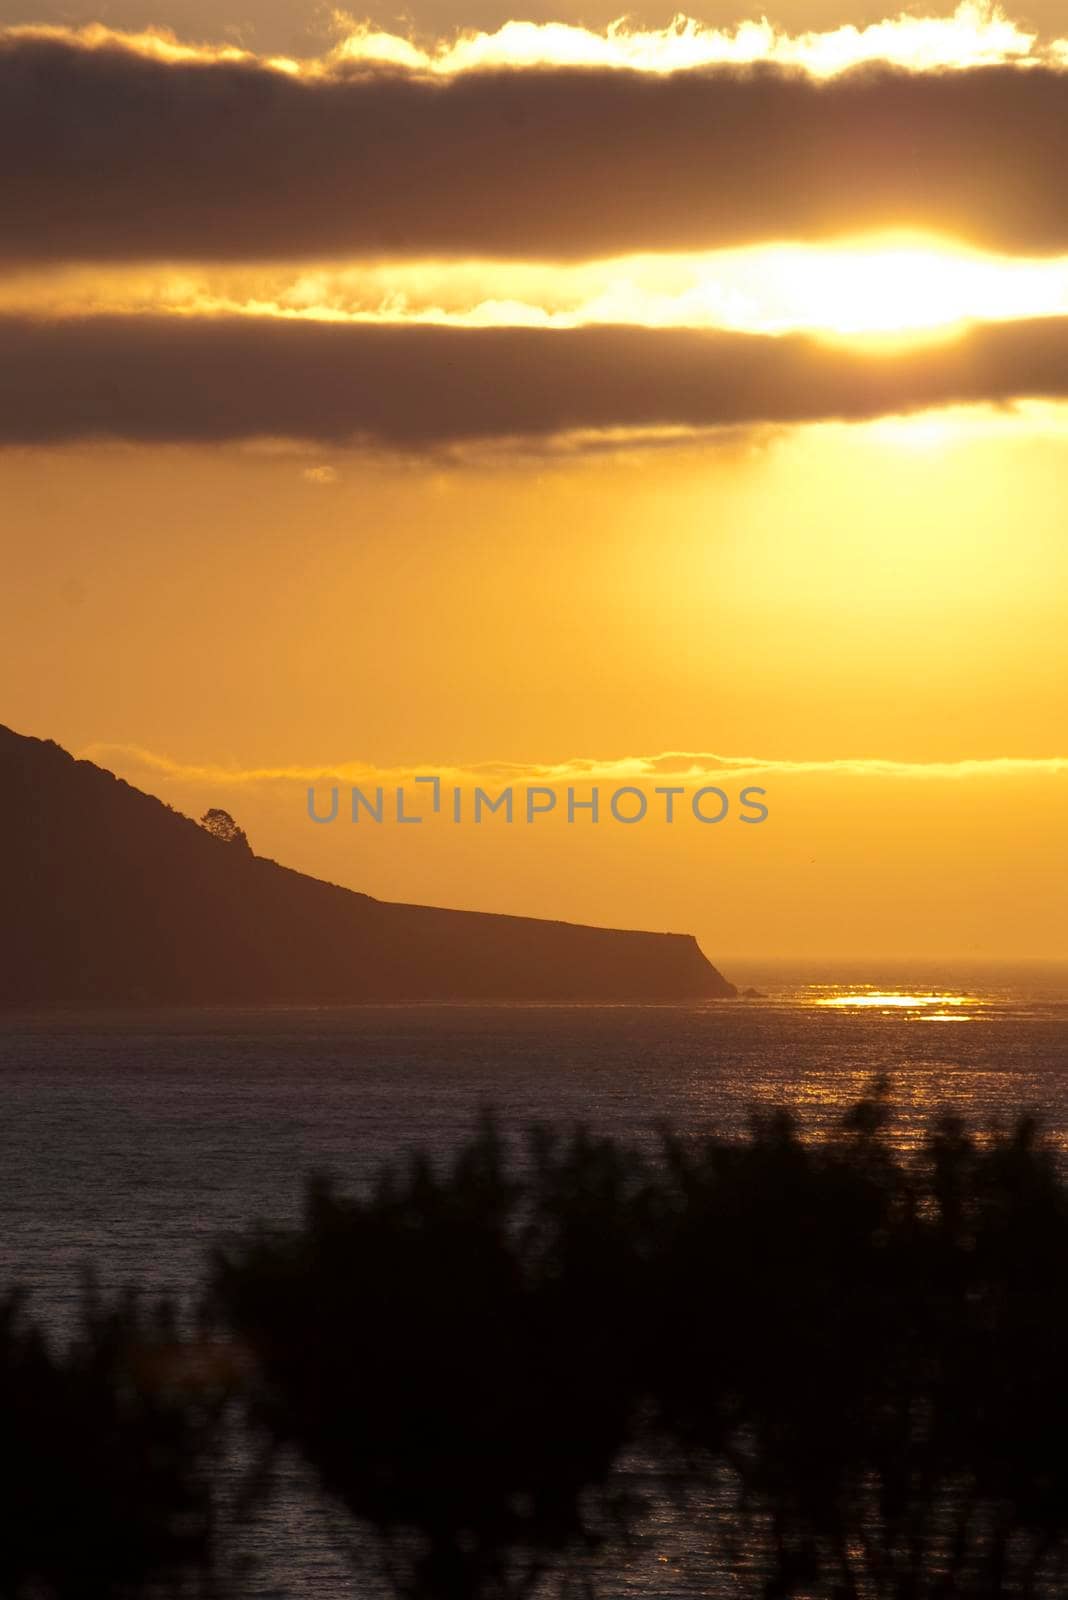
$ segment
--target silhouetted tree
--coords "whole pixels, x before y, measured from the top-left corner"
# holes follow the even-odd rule
[[[785,1112],[755,1118],[747,1140],[665,1138],[659,1162],[581,1132],[566,1140],[536,1133],[517,1169],[489,1127],[442,1173],[420,1157],[357,1200],[317,1183],[300,1230],[249,1235],[217,1259],[218,1302],[256,1358],[255,1415],[277,1444],[297,1448],[333,1498],[379,1537],[396,1594],[423,1599],[519,1596],[592,1554],[622,1551],[610,1538],[658,1528],[627,1489],[637,1460],[664,1500],[678,1492],[740,1593],[828,1600],[988,1600],[1064,1593],[1068,1545],[1068,1188],[1030,1123],[980,1138],[944,1118],[913,1158],[894,1148],[887,1086],[878,1083],[826,1140],[808,1140]]]
[[[66,1349],[48,1344],[15,1297],[0,1302],[0,1596],[5,1600],[129,1600],[218,1588],[218,1520],[229,1409],[239,1391],[270,1457],[295,1450],[360,1535],[372,1534],[394,1593],[409,1600],[520,1600],[559,1578],[586,1587],[633,1544],[664,1555],[672,1501],[739,1593],[781,1600],[1020,1600],[1068,1593],[1068,1183],[1031,1121],[979,1135],[944,1117],[911,1156],[894,1143],[888,1089],[878,1083],[826,1139],[809,1139],[786,1112],[755,1117],[744,1140],[664,1136],[658,1157],[585,1133],[532,1132],[518,1160],[489,1121],[448,1165],[415,1156],[351,1199],[317,1179],[299,1227],[255,1230],[215,1253],[208,1311],[225,1317],[235,1339],[183,1335],[169,1305],[86,1296],[80,1332]]]
[[[251,848],[245,832],[236,822],[229,812],[220,808],[209,808],[200,819],[200,824],[204,829],[222,842],[236,847],[246,853],[251,854]]]
[[[666,1319],[648,1369],[663,1424],[690,1452],[709,1507],[710,1532],[730,1551],[747,1550],[759,1592],[769,1596],[986,1597],[1061,1593],[1068,1531],[1068,1467],[1063,1442],[1068,1424],[1068,1306],[1062,1277],[1068,1261],[1068,1208],[1064,1184],[1028,1124],[978,1142],[953,1120],[939,1122],[914,1163],[895,1158],[886,1137],[889,1109],[882,1091],[850,1112],[833,1141],[804,1143],[788,1117],[757,1122],[748,1144],[671,1151],[678,1219],[661,1268]]]
[[[343,1199],[324,1181],[311,1187],[303,1228],[293,1233],[258,1232],[219,1256],[216,1290],[234,1330],[253,1352],[260,1376],[253,1412],[279,1443],[294,1446],[310,1462],[327,1492],[375,1534],[396,1593],[434,1600],[525,1596],[562,1555],[593,1547],[611,1526],[616,1508],[603,1498],[598,1515],[591,1505],[630,1429],[639,1377],[622,1304],[633,1294],[626,1220],[635,1198],[630,1160],[615,1146],[578,1137],[567,1148],[542,1135],[533,1142],[537,1179],[524,1185],[507,1172],[502,1144],[488,1124],[444,1174],[419,1157],[404,1172],[386,1171],[365,1199]]]
[[[107,1305],[88,1292],[81,1331],[69,1349],[57,1353],[27,1318],[17,1295],[0,1304],[0,1473],[4,1486],[0,1543],[0,1594],[15,1600],[118,1600],[137,1595],[189,1592],[190,1582],[207,1594],[215,1555],[213,1470],[221,1443],[223,1415],[237,1376],[231,1359],[209,1360],[205,1349],[179,1337],[166,1304],[144,1309],[135,1296]]]

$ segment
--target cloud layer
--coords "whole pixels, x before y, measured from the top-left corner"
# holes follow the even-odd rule
[[[922,239],[869,238],[828,246],[778,245],[707,253],[640,256],[566,265],[558,263],[406,260],[333,266],[316,263],[242,266],[90,265],[0,272],[0,312],[47,319],[72,315],[170,313],[188,316],[251,316],[269,319],[560,329],[609,324],[727,330],[750,333],[903,334],[989,321],[1068,315],[1068,257],[993,256]]]
[[[490,439],[541,438],[583,430],[697,429],[869,418],[942,406],[1068,397],[1068,318],[978,326],[956,340],[877,352],[803,338],[608,327],[557,331],[259,322],[246,318],[98,317],[45,322],[0,317],[0,442],[38,445],[94,437],[144,442],[219,442],[268,437],[338,444],[365,441],[411,449]]]
[[[538,783],[552,786],[586,782],[610,782],[652,785],[670,779],[709,783],[760,776],[961,780],[1068,776],[1068,756],[986,758],[954,761],[912,762],[882,758],[796,759],[690,752],[676,752],[612,759],[583,758],[557,763],[486,762],[460,768],[431,761],[412,768],[379,767],[367,762],[347,761],[332,764],[246,768],[213,764],[185,764],[139,746],[97,742],[79,752],[80,758],[195,784],[231,787],[283,782],[310,784],[331,781],[358,785],[409,783],[417,771],[435,776],[442,782],[468,787],[488,783]]]
[[[448,255],[575,260],[641,250],[700,250],[786,238],[811,240],[891,226],[934,229],[994,250],[1043,254],[1068,250],[1068,74],[1036,63],[917,73],[873,65],[822,81],[802,71],[771,65],[702,68],[665,74],[605,68],[505,68],[440,75],[355,61],[318,77],[286,72],[263,62],[162,56],[107,43],[91,49],[68,35],[0,34],[0,146],[19,155],[7,168],[0,262],[67,260],[229,260]]]

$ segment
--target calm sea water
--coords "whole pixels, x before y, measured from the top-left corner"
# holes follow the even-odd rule
[[[469,1133],[481,1107],[493,1106],[506,1129],[581,1121],[642,1142],[664,1118],[683,1130],[742,1131],[751,1107],[792,1103],[815,1130],[824,1127],[880,1072],[892,1077],[899,1107],[899,1138],[910,1144],[931,1114],[949,1106],[983,1123],[1035,1110],[1068,1153],[1068,966],[849,968],[838,962],[832,969],[727,968],[738,981],[758,987],[765,998],[687,1006],[438,1007],[125,1014],[0,1018],[0,1076],[5,1104],[0,1129],[0,1283],[23,1282],[40,1317],[58,1331],[74,1321],[81,1267],[91,1262],[106,1286],[133,1280],[181,1293],[196,1283],[208,1243],[257,1216],[282,1221],[298,1214],[306,1173],[326,1168],[355,1185],[386,1159],[418,1144],[444,1155]],[[262,1567],[248,1594],[333,1597],[352,1592],[351,1581],[305,1501],[294,1491],[257,1535]],[[686,1593],[661,1567],[656,1582],[632,1580],[646,1595]]]

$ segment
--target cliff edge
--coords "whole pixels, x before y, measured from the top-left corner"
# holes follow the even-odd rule
[[[688,935],[616,930],[529,918],[385,902],[307,876],[228,845],[160,801],[87,761],[77,761],[58,745],[0,730],[0,1008],[428,1001],[673,1001],[731,997],[736,993]]]

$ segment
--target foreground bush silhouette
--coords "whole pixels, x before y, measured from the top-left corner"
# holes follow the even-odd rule
[[[980,1145],[951,1119],[936,1126],[918,1160],[906,1165],[893,1158],[885,1138],[889,1109],[882,1091],[848,1115],[836,1140],[803,1145],[788,1117],[758,1123],[748,1145],[669,1150],[676,1223],[660,1269],[664,1296],[677,1315],[663,1326],[647,1371],[666,1431],[701,1454],[696,1474],[717,1491],[713,1531],[735,1555],[744,1544],[761,1572],[757,1591],[769,1595],[986,1596],[1061,1592],[1068,1516],[1068,1373],[1068,1308],[1063,1275],[1068,1259],[1068,1207],[1063,1183],[1028,1123]]]
[[[144,1308],[134,1295],[106,1305],[87,1289],[80,1331],[69,1347],[57,1353],[25,1315],[20,1299],[13,1295],[0,1304],[0,1470],[4,1487],[0,1547],[0,1594],[20,1600],[100,1600],[137,1595],[208,1592],[213,1562],[213,1473],[221,1438],[221,1420],[233,1376],[225,1368],[211,1373],[189,1361],[195,1347],[179,1339],[166,1305]]]
[[[628,1535],[653,1536],[619,1466],[628,1460],[678,1491],[740,1593],[768,1596],[988,1597],[1063,1593],[1068,1523],[1068,1196],[1058,1171],[1029,1124],[979,1140],[944,1120],[910,1161],[893,1153],[885,1086],[878,1086],[826,1141],[806,1142],[785,1114],[756,1121],[745,1142],[664,1140],[659,1160],[580,1133],[565,1142],[535,1135],[518,1167],[489,1127],[442,1173],[420,1159],[355,1200],[317,1183],[301,1229],[251,1234],[218,1257],[214,1281],[219,1305],[257,1363],[254,1414],[276,1444],[297,1449],[332,1499],[378,1536],[394,1591],[411,1597],[522,1596],[551,1574],[573,1577],[591,1552],[619,1553]]]
[[[377,1532],[396,1592],[438,1597],[515,1596],[530,1592],[553,1559],[597,1539],[586,1497],[605,1483],[626,1435],[640,1384],[631,1346],[617,1336],[637,1280],[627,1222],[637,1203],[625,1153],[580,1138],[560,1150],[545,1136],[534,1143],[535,1174],[522,1185],[506,1173],[502,1145],[487,1127],[442,1177],[418,1159],[403,1176],[388,1172],[365,1200],[342,1199],[323,1182],[312,1187],[304,1227],[295,1235],[261,1233],[222,1257],[215,1286],[233,1326],[252,1349],[262,1375],[256,1414],[280,1443],[298,1447],[332,1496]]]
[[[944,1118],[908,1158],[893,1143],[887,1089],[878,1084],[827,1139],[807,1140],[785,1113],[756,1119],[744,1141],[664,1137],[651,1156],[587,1134],[535,1134],[511,1151],[489,1124],[444,1168],[417,1157],[354,1198],[316,1181],[300,1227],[255,1230],[215,1254],[209,1291],[233,1343],[181,1336],[167,1306],[86,1296],[80,1333],[65,1349],[47,1343],[14,1298],[0,1303],[0,1465],[4,1479],[0,1595],[16,1600],[108,1600],[241,1592],[221,1575],[220,1485],[234,1476],[227,1411],[239,1387],[270,1454],[296,1451],[361,1539],[373,1534],[390,1587],[409,1600],[510,1600],[569,1584],[586,1593],[621,1561],[672,1557],[670,1506],[697,1532],[694,1582],[707,1593],[837,1600],[1017,1600],[1068,1593],[1068,1185],[1031,1123],[980,1137]],[[662,1594],[665,1584],[635,1571],[626,1581]]]

